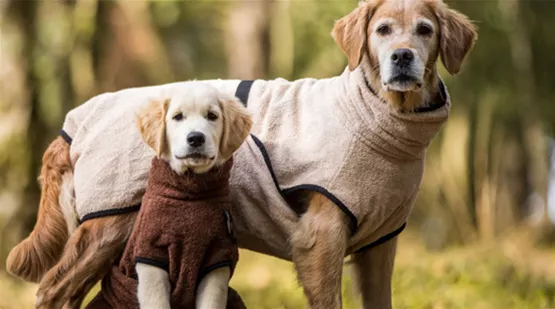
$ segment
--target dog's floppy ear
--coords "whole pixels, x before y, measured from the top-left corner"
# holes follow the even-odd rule
[[[234,152],[238,149],[249,134],[252,126],[252,119],[247,110],[237,98],[227,98],[225,99],[219,99],[219,101],[223,116],[223,131],[220,143],[220,158],[224,160],[230,159]]]
[[[469,53],[477,39],[477,35],[476,28],[466,16],[454,10],[450,9],[444,5],[437,9],[436,12],[440,26],[440,54],[444,66],[451,75],[459,73],[462,64],[467,54]]]
[[[332,31],[332,36],[336,42],[348,58],[348,65],[350,70],[353,71],[360,63],[366,49],[368,49],[368,39],[367,30],[372,11],[374,10],[375,5],[375,1],[370,2],[362,2],[356,9],[346,16],[336,22]]]
[[[166,131],[166,126],[165,119],[169,103],[169,99],[164,100],[155,100],[148,103],[149,104],[139,111],[136,116],[136,121],[139,132],[144,142],[150,146],[155,151],[157,156],[159,157],[167,150]]]

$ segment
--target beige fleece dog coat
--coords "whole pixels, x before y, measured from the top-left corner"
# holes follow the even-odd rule
[[[286,202],[286,196],[298,190],[313,190],[324,194],[348,216],[352,233],[349,250],[354,251],[396,230],[405,223],[414,203],[422,177],[426,149],[448,117],[450,106],[449,96],[441,82],[439,98],[429,108],[413,113],[396,112],[382,99],[378,97],[366,81],[363,71],[364,64],[352,72],[347,69],[339,76],[326,79],[303,79],[291,82],[281,79],[269,81],[258,80],[246,87],[237,80],[220,80],[204,81],[229,94],[237,93],[253,116],[254,124],[250,136],[234,156],[235,163],[231,175],[232,208],[240,247],[290,259],[288,240],[295,229],[299,216]],[[153,153],[144,146],[133,123],[135,111],[152,99],[163,99],[184,83],[175,83],[161,86],[131,89],[96,97],[68,114],[62,134],[69,141],[73,140],[70,151],[75,170],[75,183],[77,211],[81,220],[103,215],[116,214],[139,203],[145,187],[148,166]]]

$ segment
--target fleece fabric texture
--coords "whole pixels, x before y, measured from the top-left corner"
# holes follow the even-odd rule
[[[347,67],[340,76],[324,79],[303,79],[291,82],[283,79],[254,81],[246,105],[253,118],[252,134],[234,155],[235,162],[231,175],[232,212],[236,223],[238,240],[241,247],[287,259],[291,258],[289,240],[297,225],[300,215],[287,204],[287,196],[299,190],[313,190],[325,194],[349,217],[352,234],[349,245],[350,253],[401,227],[411,212],[422,178],[426,149],[448,117],[451,104],[447,93],[441,82],[442,93],[431,104],[437,107],[425,111],[406,113],[396,111],[374,92],[367,83],[364,72],[371,72],[364,60],[360,67],[351,72]],[[126,173],[126,165],[134,164],[141,166],[151,152],[138,148],[135,154],[126,144],[140,144],[140,139],[133,126],[112,128],[109,124],[115,121],[111,108],[127,110],[123,114],[132,114],[134,107],[145,103],[168,89],[181,87],[177,84],[127,90],[95,99],[104,109],[89,107],[83,113],[92,113],[97,122],[87,122],[79,138],[89,152],[87,162],[76,164],[75,178],[85,175],[88,181],[76,181],[76,190],[85,196],[95,196],[88,191],[97,191],[107,203],[96,203],[98,209],[111,209],[130,204],[119,191],[138,197],[146,184],[142,169],[134,169],[133,173]],[[226,94],[234,94],[240,81],[236,80],[204,80]],[[87,132],[104,132],[110,135],[110,142],[86,138]],[[77,201],[78,212],[82,215],[91,211],[91,207]],[[110,161],[100,158],[109,151]]]
[[[118,264],[113,266],[102,282],[101,299],[115,309],[138,308],[136,263],[143,263],[162,268],[168,272],[171,285],[171,308],[195,308],[195,299],[197,286],[206,274],[220,267],[230,267],[232,274],[238,259],[238,249],[233,234],[233,228],[229,214],[230,207],[229,192],[229,177],[232,164],[232,159],[223,166],[202,174],[186,173],[181,176],[176,174],[167,163],[160,159],[154,157],[149,175],[148,184],[134,229]]]
[[[354,251],[399,228],[407,219],[412,209],[422,178],[426,148],[439,131],[449,114],[450,106],[448,95],[444,88],[433,104],[438,107],[425,112],[405,113],[396,111],[370,89],[361,68],[351,72],[347,68],[341,76],[324,80],[304,79],[292,82],[281,79],[270,81],[255,80],[246,106],[253,115],[254,124],[251,136],[236,155],[237,160],[232,172],[232,191],[237,221],[246,219],[246,222],[238,222],[240,241],[257,250],[289,258],[289,253],[284,250],[297,221],[296,214],[285,203],[288,195],[298,190],[314,190],[325,194],[341,208],[351,220],[352,236],[350,240],[350,252]]]
[[[71,143],[70,150],[70,158],[74,168],[75,199],[77,214],[80,220],[86,219],[86,215],[107,210],[124,209],[128,207],[139,205],[145,190],[150,161],[155,153],[141,139],[135,124],[135,113],[148,102],[149,95],[143,91],[134,91],[130,89],[120,92],[125,94],[126,99],[122,100],[108,93],[96,97],[69,112],[66,117],[63,127],[63,136]],[[160,91],[153,89],[155,93]],[[141,95],[141,99],[136,98]]]

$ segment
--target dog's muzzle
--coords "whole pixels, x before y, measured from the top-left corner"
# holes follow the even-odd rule
[[[401,91],[406,90],[415,86],[419,88],[422,86],[422,82],[416,69],[415,68],[415,54],[409,49],[405,48],[401,48],[394,51],[390,57],[390,77],[384,84],[393,90]]]
[[[413,63],[414,59],[414,54],[410,49],[403,48],[395,50],[391,56],[391,60],[394,66],[401,68],[404,68],[409,66]]]

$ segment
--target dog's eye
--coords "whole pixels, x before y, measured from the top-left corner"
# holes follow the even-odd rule
[[[210,121],[214,121],[218,119],[218,115],[216,115],[216,114],[212,112],[208,112],[207,117],[208,120]]]
[[[431,34],[433,31],[433,29],[428,25],[424,24],[420,24],[419,26],[418,24],[416,31],[418,35],[426,36]]]
[[[183,118],[183,114],[181,113],[179,113],[175,115],[171,118],[175,121],[181,121]]]
[[[380,26],[379,26],[376,31],[381,35],[383,36],[387,35],[391,33],[391,27],[389,25],[385,24]]]

